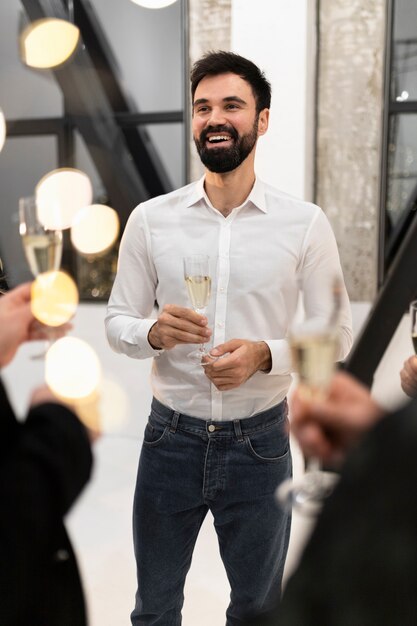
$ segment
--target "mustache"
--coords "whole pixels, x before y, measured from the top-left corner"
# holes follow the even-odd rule
[[[202,130],[200,137],[200,142],[206,142],[208,133],[214,133],[218,134],[225,133],[229,134],[234,141],[238,140],[239,136],[236,130],[232,126],[224,125],[219,125],[217,126],[210,126]]]

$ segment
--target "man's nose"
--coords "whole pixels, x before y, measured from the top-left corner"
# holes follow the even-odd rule
[[[217,107],[213,107],[210,113],[209,119],[207,121],[207,125],[212,126],[220,126],[226,124],[227,120],[223,110],[221,108]]]

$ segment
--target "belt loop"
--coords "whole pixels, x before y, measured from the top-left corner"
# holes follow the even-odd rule
[[[235,433],[237,438],[239,442],[243,442],[244,440],[244,438],[242,433],[241,424],[239,419],[234,419],[233,422]]]
[[[178,411],[174,411],[171,423],[170,430],[171,433],[175,433],[177,429],[180,414]]]

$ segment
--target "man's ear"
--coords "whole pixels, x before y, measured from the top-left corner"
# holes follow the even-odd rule
[[[266,108],[259,113],[258,124],[258,136],[264,135],[266,132],[268,128],[269,120],[269,110],[270,109]]]

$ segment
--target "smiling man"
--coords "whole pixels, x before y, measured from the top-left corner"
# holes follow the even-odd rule
[[[231,598],[227,613],[227,626],[237,626],[252,616],[268,612],[279,595],[290,530],[290,516],[277,507],[273,495],[278,484],[291,475],[286,396],[292,378],[287,332],[296,312],[299,294],[303,292],[306,315],[328,321],[333,308],[331,286],[336,276],[343,280],[336,243],[329,223],[319,207],[291,197],[263,183],[255,174],[254,163],[257,141],[268,129],[271,88],[263,73],[252,62],[236,54],[221,51],[206,55],[194,65],[190,76],[193,108],[192,126],[195,145],[207,172],[200,181],[139,205],[131,215],[121,242],[118,271],[108,306],[106,325],[108,340],[114,350],[139,359],[154,357],[151,379],[154,397],[141,451],[134,503],[134,541],[138,572],[138,588],[131,618],[134,625],[177,626],[181,623],[184,584],[201,524],[209,510],[213,514],[221,555],[231,586]],[[192,310],[188,301],[183,269],[183,256],[198,253],[209,255],[213,290],[206,317]],[[338,360],[346,356],[352,341],[349,303],[344,287],[341,299]],[[212,356],[204,358],[204,367],[189,360],[190,344],[206,343]],[[157,317],[151,315],[156,301]]]

